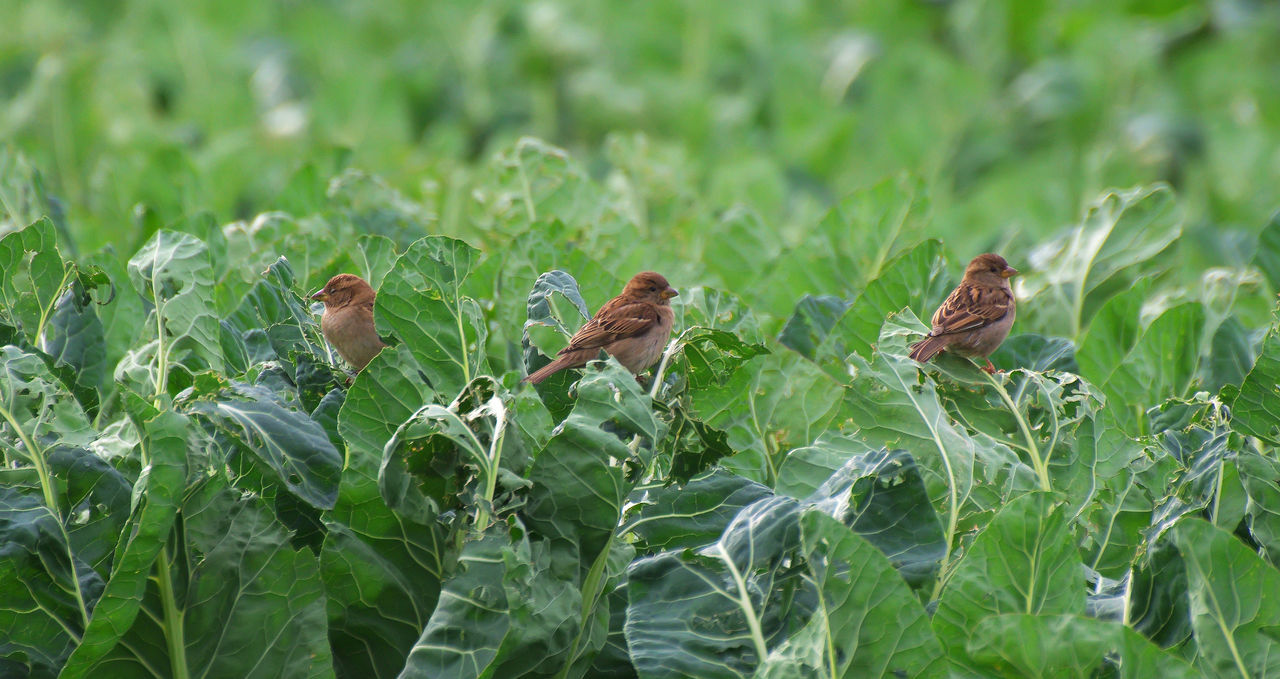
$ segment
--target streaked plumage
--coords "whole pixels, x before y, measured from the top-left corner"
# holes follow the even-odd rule
[[[631,372],[637,374],[658,361],[671,334],[675,316],[668,301],[678,294],[662,275],[652,272],[640,272],[629,281],[621,294],[603,305],[595,315],[574,334],[568,345],[558,353],[554,361],[526,377],[525,381],[537,384],[556,372],[569,368],[581,367],[594,358],[603,350],[615,358]]]
[[[999,255],[988,253],[974,258],[968,265],[963,279],[933,315],[931,329],[926,338],[912,345],[910,357],[925,363],[944,350],[962,355],[986,359],[1002,343],[1009,333],[1015,317],[1016,303],[1008,279],[1019,273]],[[983,370],[994,372],[994,367],[988,359]]]

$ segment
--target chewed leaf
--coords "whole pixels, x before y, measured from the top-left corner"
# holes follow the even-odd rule
[[[591,313],[582,297],[576,280],[568,273],[558,269],[541,274],[538,278],[528,296],[528,306],[527,319],[524,325],[526,339],[530,326],[537,325],[547,326],[555,328],[567,336],[571,335],[570,324],[560,317],[560,311],[555,306],[553,295],[558,294],[568,301],[580,313],[582,320],[591,319]],[[572,326],[581,325],[573,321]]]
[[[196,400],[186,405],[187,410],[205,418],[214,426],[232,436],[238,444],[271,469],[280,481],[301,499],[319,509],[332,509],[336,500],[344,457],[334,446],[323,427],[304,413],[287,407],[272,393],[261,387],[237,384],[210,400]]]
[[[159,317],[159,330],[150,337],[158,342],[153,360],[157,367],[152,376],[154,383],[148,393],[161,393],[166,385],[169,372],[161,369],[179,361],[192,371],[207,367],[220,371],[223,367],[219,320],[214,314],[212,289],[213,272],[206,243],[189,234],[160,229],[128,263],[129,274],[137,291],[153,305],[152,314]]]

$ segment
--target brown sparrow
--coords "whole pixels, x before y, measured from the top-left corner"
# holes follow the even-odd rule
[[[325,309],[321,321],[321,328],[325,338],[345,361],[358,371],[362,370],[385,345],[376,332],[373,317],[373,310],[376,294],[369,284],[360,277],[350,274],[338,274],[330,279],[324,287],[312,294],[309,298],[324,302]]]
[[[634,374],[643,371],[659,359],[672,331],[674,315],[668,301],[679,294],[662,275],[652,272],[640,272],[629,281],[620,295],[603,305],[596,314],[573,335],[568,346],[561,350],[554,361],[526,377],[525,381],[537,384],[551,375],[564,369],[584,366],[590,360],[596,358],[601,348]]]
[[[945,349],[960,355],[987,359],[983,371],[994,374],[995,368],[987,357],[1002,343],[1009,333],[1015,317],[1015,300],[1008,280],[1019,273],[999,255],[988,253],[975,257],[967,266],[963,279],[933,315],[931,329],[926,338],[912,345],[910,357],[920,362],[926,362]]]

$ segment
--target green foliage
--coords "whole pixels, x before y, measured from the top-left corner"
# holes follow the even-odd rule
[[[1259,677],[1276,675],[1280,529],[1280,242],[1274,37],[1280,14],[1264,3],[777,3],[749,0],[729,13],[699,3],[227,3],[23,3],[3,12],[0,63],[0,223],[0,675],[43,677],[441,677]],[[675,328],[658,364],[638,378],[607,357],[533,386],[521,383],[636,271],[654,269],[673,281]],[[921,366],[907,352],[973,255],[999,251],[1019,270],[1015,332],[993,356],[998,375],[947,353]],[[308,294],[338,272],[359,273],[376,287],[375,323],[389,346],[355,376],[339,365]]]

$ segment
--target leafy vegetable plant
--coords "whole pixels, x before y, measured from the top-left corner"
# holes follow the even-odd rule
[[[877,183],[837,205],[814,233],[837,244],[835,258],[777,264],[750,281],[732,260],[706,266],[734,290],[682,285],[675,332],[658,365],[641,381],[609,358],[530,387],[520,380],[620,286],[609,233],[639,229],[620,197],[605,192],[561,150],[527,139],[496,159],[481,215],[490,227],[476,243],[431,231],[420,208],[371,179],[345,173],[303,214],[274,213],[228,226],[198,215],[154,231],[124,265],[108,254],[67,257],[52,219],[36,218],[0,238],[0,555],[0,675],[82,677],[775,677],[1272,676],[1279,671],[1280,461],[1280,328],[1258,310],[1274,292],[1270,251],[1253,270],[1212,276],[1201,289],[1171,287],[1156,259],[1181,241],[1179,199],[1163,184],[1105,192],[1063,233],[1028,251],[1017,328],[993,360],[1007,371],[992,377],[950,355],[923,366],[906,356],[926,314],[954,284],[960,262],[941,241],[922,238],[930,219],[921,181],[903,176]],[[305,290],[339,270],[362,274],[379,289],[374,317],[390,345],[356,376],[345,372],[323,340]],[[868,219],[884,227],[862,235],[859,275],[843,270],[841,235]],[[716,228],[772,239],[768,228],[739,213]]]

